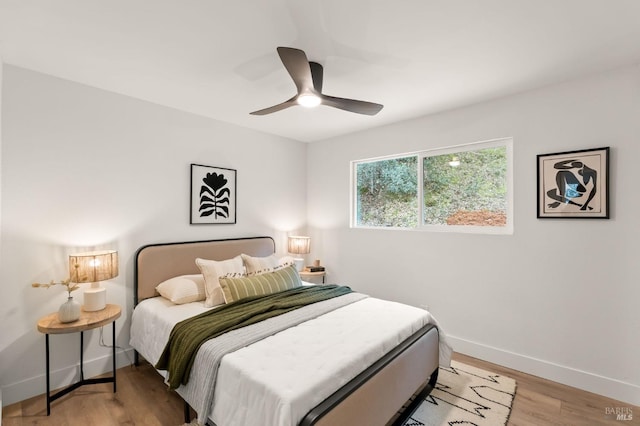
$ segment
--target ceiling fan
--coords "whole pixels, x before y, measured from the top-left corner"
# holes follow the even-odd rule
[[[384,105],[358,100],[330,96],[322,93],[323,75],[323,67],[319,63],[309,62],[304,51],[295,48],[283,47],[278,47],[277,50],[282,62],[296,85],[297,94],[291,98],[279,104],[249,113],[253,115],[264,115],[272,113],[297,105],[313,107],[321,104],[351,112],[367,115],[375,115],[382,109]]]

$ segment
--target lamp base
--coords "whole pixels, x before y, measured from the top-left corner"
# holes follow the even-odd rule
[[[106,288],[90,288],[84,291],[84,299],[83,310],[91,312],[92,311],[98,311],[104,309],[106,306]]]
[[[304,267],[304,259],[302,258],[294,258],[295,266],[298,272],[302,271]]]

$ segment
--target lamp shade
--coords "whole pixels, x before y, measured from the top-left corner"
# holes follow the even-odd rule
[[[294,254],[306,254],[310,253],[310,237],[304,236],[288,236],[288,252]]]
[[[69,266],[71,281],[77,283],[94,283],[114,278],[119,275],[118,266],[118,253],[114,250],[107,250],[105,251],[97,251],[74,254],[69,256]]]

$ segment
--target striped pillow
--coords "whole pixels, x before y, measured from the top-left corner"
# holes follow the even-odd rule
[[[263,257],[255,257],[244,254],[241,254],[242,259],[245,267],[247,276],[252,276],[275,271],[290,265],[295,264],[295,260],[289,256],[279,258],[274,255]]]
[[[248,277],[235,278],[231,277],[223,277],[219,278],[224,297],[226,303],[234,302],[248,297],[257,296],[262,296],[271,294],[298,287],[302,285],[299,274],[294,265],[291,265],[276,271]]]

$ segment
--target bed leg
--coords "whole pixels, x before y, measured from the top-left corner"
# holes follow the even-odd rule
[[[428,384],[431,388],[431,390],[434,389],[437,382],[438,375],[439,371],[439,368],[437,368],[432,374],[428,383]]]
[[[187,424],[191,422],[191,418],[190,407],[189,405],[185,400],[184,405],[184,422],[187,423]]]
[[[139,361],[140,363],[139,357],[140,359],[139,354],[138,352],[134,350],[134,364],[137,368],[139,365]]]

